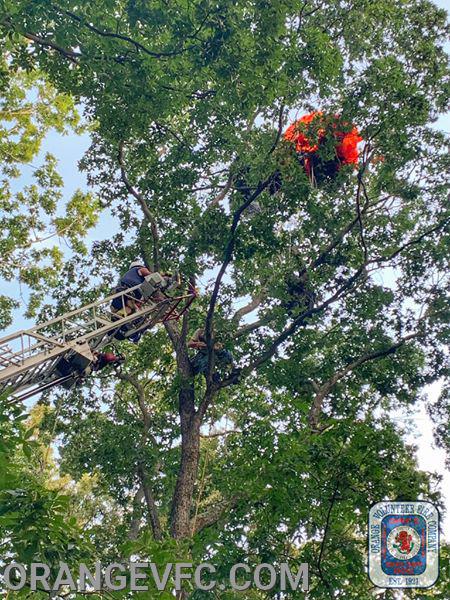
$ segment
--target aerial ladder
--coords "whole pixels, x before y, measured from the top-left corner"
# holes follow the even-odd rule
[[[188,283],[186,291],[180,291],[184,284],[179,276],[168,278],[156,273],[146,276],[144,283],[123,290],[74,310],[31,328],[8,335],[0,339],[0,396],[6,395],[10,403],[20,401],[59,385],[70,388],[74,383],[81,380],[88,367],[93,364],[98,353],[115,339],[127,339],[152,328],[157,324],[179,319],[198,296],[194,286]],[[127,314],[127,301],[132,300],[136,303],[137,294],[139,296],[138,309],[131,314]],[[123,309],[116,313],[111,310],[111,302],[119,297]]]

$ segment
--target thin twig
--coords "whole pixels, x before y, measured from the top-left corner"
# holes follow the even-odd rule
[[[273,153],[277,146],[281,136],[283,127],[283,121],[284,111],[285,107],[284,102],[282,102],[279,113],[277,134],[272,146],[269,152],[269,155]]]
[[[153,241],[153,268],[155,271],[159,270],[159,237],[157,224],[155,215],[153,214],[144,198],[133,186],[128,179],[125,168],[124,159],[124,141],[119,144],[118,160],[120,167],[122,180],[128,192],[137,200],[141,207],[145,217],[146,217],[150,224]]]
[[[134,46],[136,50],[140,50],[147,55],[153,58],[159,59],[173,57],[181,54],[196,47],[197,46],[191,46],[187,48],[181,48],[177,50],[166,52],[168,51],[157,51],[159,52],[152,51],[147,48],[141,43],[128,36],[108,31],[102,30],[86,21],[81,17],[70,11],[65,10],[61,11],[71,19],[76,21],[92,32],[104,37],[115,39],[126,42]],[[60,8],[54,5],[54,8],[61,10]]]

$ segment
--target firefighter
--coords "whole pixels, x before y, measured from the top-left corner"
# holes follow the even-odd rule
[[[125,291],[140,284],[144,283],[145,277],[153,273],[148,268],[144,266],[142,261],[136,259],[130,264],[129,269],[120,279],[113,293]],[[116,314],[123,316],[127,316],[137,311],[142,304],[143,297],[140,290],[136,289],[128,296],[114,298],[111,303],[111,311]]]
[[[107,367],[112,365],[117,366],[123,363],[125,359],[122,355],[117,355],[112,352],[93,352],[92,359],[84,355],[75,352],[68,357],[61,357],[56,364],[56,369],[60,376],[66,378],[71,375],[71,378],[62,383],[63,387],[70,389],[75,385],[80,384],[84,378]]]
[[[111,365],[116,366],[122,365],[126,358],[120,354],[117,355],[111,352],[94,352],[94,360],[91,366],[92,372],[96,372],[100,371],[106,367]]]
[[[128,270],[120,279],[113,293],[123,292],[136,286],[145,284],[149,286],[150,290],[149,294],[144,297],[144,293],[138,288],[127,294],[114,298],[111,303],[111,312],[118,318],[128,316],[139,311],[145,299],[151,299],[156,302],[161,302],[167,299],[158,288],[167,289],[172,289],[178,286],[180,281],[178,273],[173,274],[169,273],[160,273],[154,272],[147,268],[140,259],[135,259],[130,265]],[[138,325],[139,322],[133,321],[122,326],[115,334],[115,338],[121,340],[125,339],[126,332]],[[127,338],[134,343],[137,343],[144,332],[141,331]],[[148,282],[147,278],[153,274],[155,282]]]

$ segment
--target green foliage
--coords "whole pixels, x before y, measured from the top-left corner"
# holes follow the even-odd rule
[[[7,281],[15,280],[29,288],[32,292],[28,302],[27,317],[35,317],[42,302],[44,291],[57,285],[64,260],[64,255],[61,242],[65,241],[74,253],[87,253],[82,241],[87,231],[96,224],[99,211],[99,204],[92,194],[76,191],[64,208],[63,203],[63,182],[57,171],[57,159],[47,152],[38,168],[31,163],[40,157],[42,142],[51,129],[63,134],[80,131],[79,118],[73,98],[66,94],[59,94],[43,75],[36,72],[27,72],[19,68],[8,70],[7,54],[1,57],[0,78],[0,158],[3,176],[0,197],[0,250],[2,257],[0,276]],[[16,300],[2,295],[0,314],[0,328],[8,326]],[[21,177],[31,166],[33,182],[20,189]]]
[[[154,2],[103,0],[94,3],[3,1],[0,29],[7,58],[0,67],[6,101],[1,105],[0,156],[15,155],[0,196],[3,229],[1,277],[28,284],[35,291],[28,314],[37,314],[44,292],[50,291],[45,317],[106,294],[130,260],[139,254],[151,264],[157,243],[162,269],[179,269],[196,280],[202,292],[185,321],[187,336],[204,324],[217,271],[230,258],[214,312],[214,334],[234,355],[243,376],[218,390],[204,418],[189,513],[191,533],[182,543],[170,537],[175,483],[180,472],[181,392],[192,394],[195,409],[205,399],[205,378],[186,376],[179,344],[172,345],[163,327],[147,333],[138,346],[119,344],[127,359],[123,377],[107,373],[70,392],[57,391],[58,413],[48,409],[39,422],[39,453],[59,440],[60,457],[53,471],[19,486],[30,457],[22,456],[22,428],[9,418],[4,453],[0,455],[12,494],[2,495],[8,532],[1,540],[23,554],[30,545],[22,535],[38,493],[43,528],[29,536],[38,545],[45,539],[57,557],[81,527],[90,534],[89,561],[136,557],[162,563],[179,558],[214,562],[224,582],[232,563],[311,563],[311,598],[372,599],[365,572],[367,515],[370,504],[385,498],[426,498],[440,504],[436,475],[421,472],[393,414],[414,408],[426,385],[448,377],[446,346],[448,342],[448,187],[442,176],[448,169],[447,139],[431,125],[447,104],[449,91],[445,52],[446,14],[427,0],[282,1]],[[357,126],[365,142],[359,169],[342,168],[335,179],[313,188],[294,151],[281,140],[286,124],[317,108]],[[80,164],[99,200],[78,191],[61,210],[61,182],[52,156],[35,172],[35,183],[20,193],[12,190],[18,166],[34,158],[48,128],[79,127],[74,107],[81,105],[92,134],[92,145]],[[120,230],[86,252],[82,238],[95,223],[100,206],[111,211]],[[440,444],[449,448],[447,393],[432,408]],[[448,598],[448,549],[443,550],[444,580],[430,591],[404,593],[404,598]],[[283,185],[275,195],[264,189],[235,222],[245,198],[277,172]],[[64,256],[54,247],[32,245],[47,232],[69,239],[74,255]],[[156,541],[144,492],[143,470],[158,513],[162,539]],[[1,296],[0,317],[6,325],[12,301]],[[74,525],[61,531],[61,515],[75,516]],[[279,589],[264,595],[252,590],[246,598],[276,597]],[[220,600],[237,599],[237,594],[219,592]],[[58,471],[60,490],[48,485]],[[140,213],[144,201],[152,217]],[[320,150],[329,159],[334,148]],[[20,133],[11,138],[10,124]],[[156,240],[149,218],[160,234]],[[254,305],[240,313],[252,298]]]
[[[75,517],[70,515],[70,498],[59,491],[50,488],[45,476],[44,468],[38,458],[42,451],[35,437],[35,427],[27,425],[28,415],[23,413],[19,407],[7,407],[2,401],[0,417],[0,523],[1,527],[0,548],[3,556],[11,556],[15,561],[27,564],[31,562],[44,562],[55,568],[59,565],[59,560],[67,561],[73,564],[82,557],[82,536]],[[45,451],[40,459],[45,460]]]

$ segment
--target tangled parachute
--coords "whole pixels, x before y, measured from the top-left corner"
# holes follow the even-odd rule
[[[341,166],[350,164],[357,165],[359,156],[358,144],[362,139],[356,127],[342,121],[339,115],[325,115],[321,112],[317,111],[304,116],[289,126],[284,135],[285,140],[294,144],[300,161],[311,181],[319,183],[336,175]],[[328,160],[322,157],[320,151],[323,146],[331,141],[334,148],[334,156]]]

